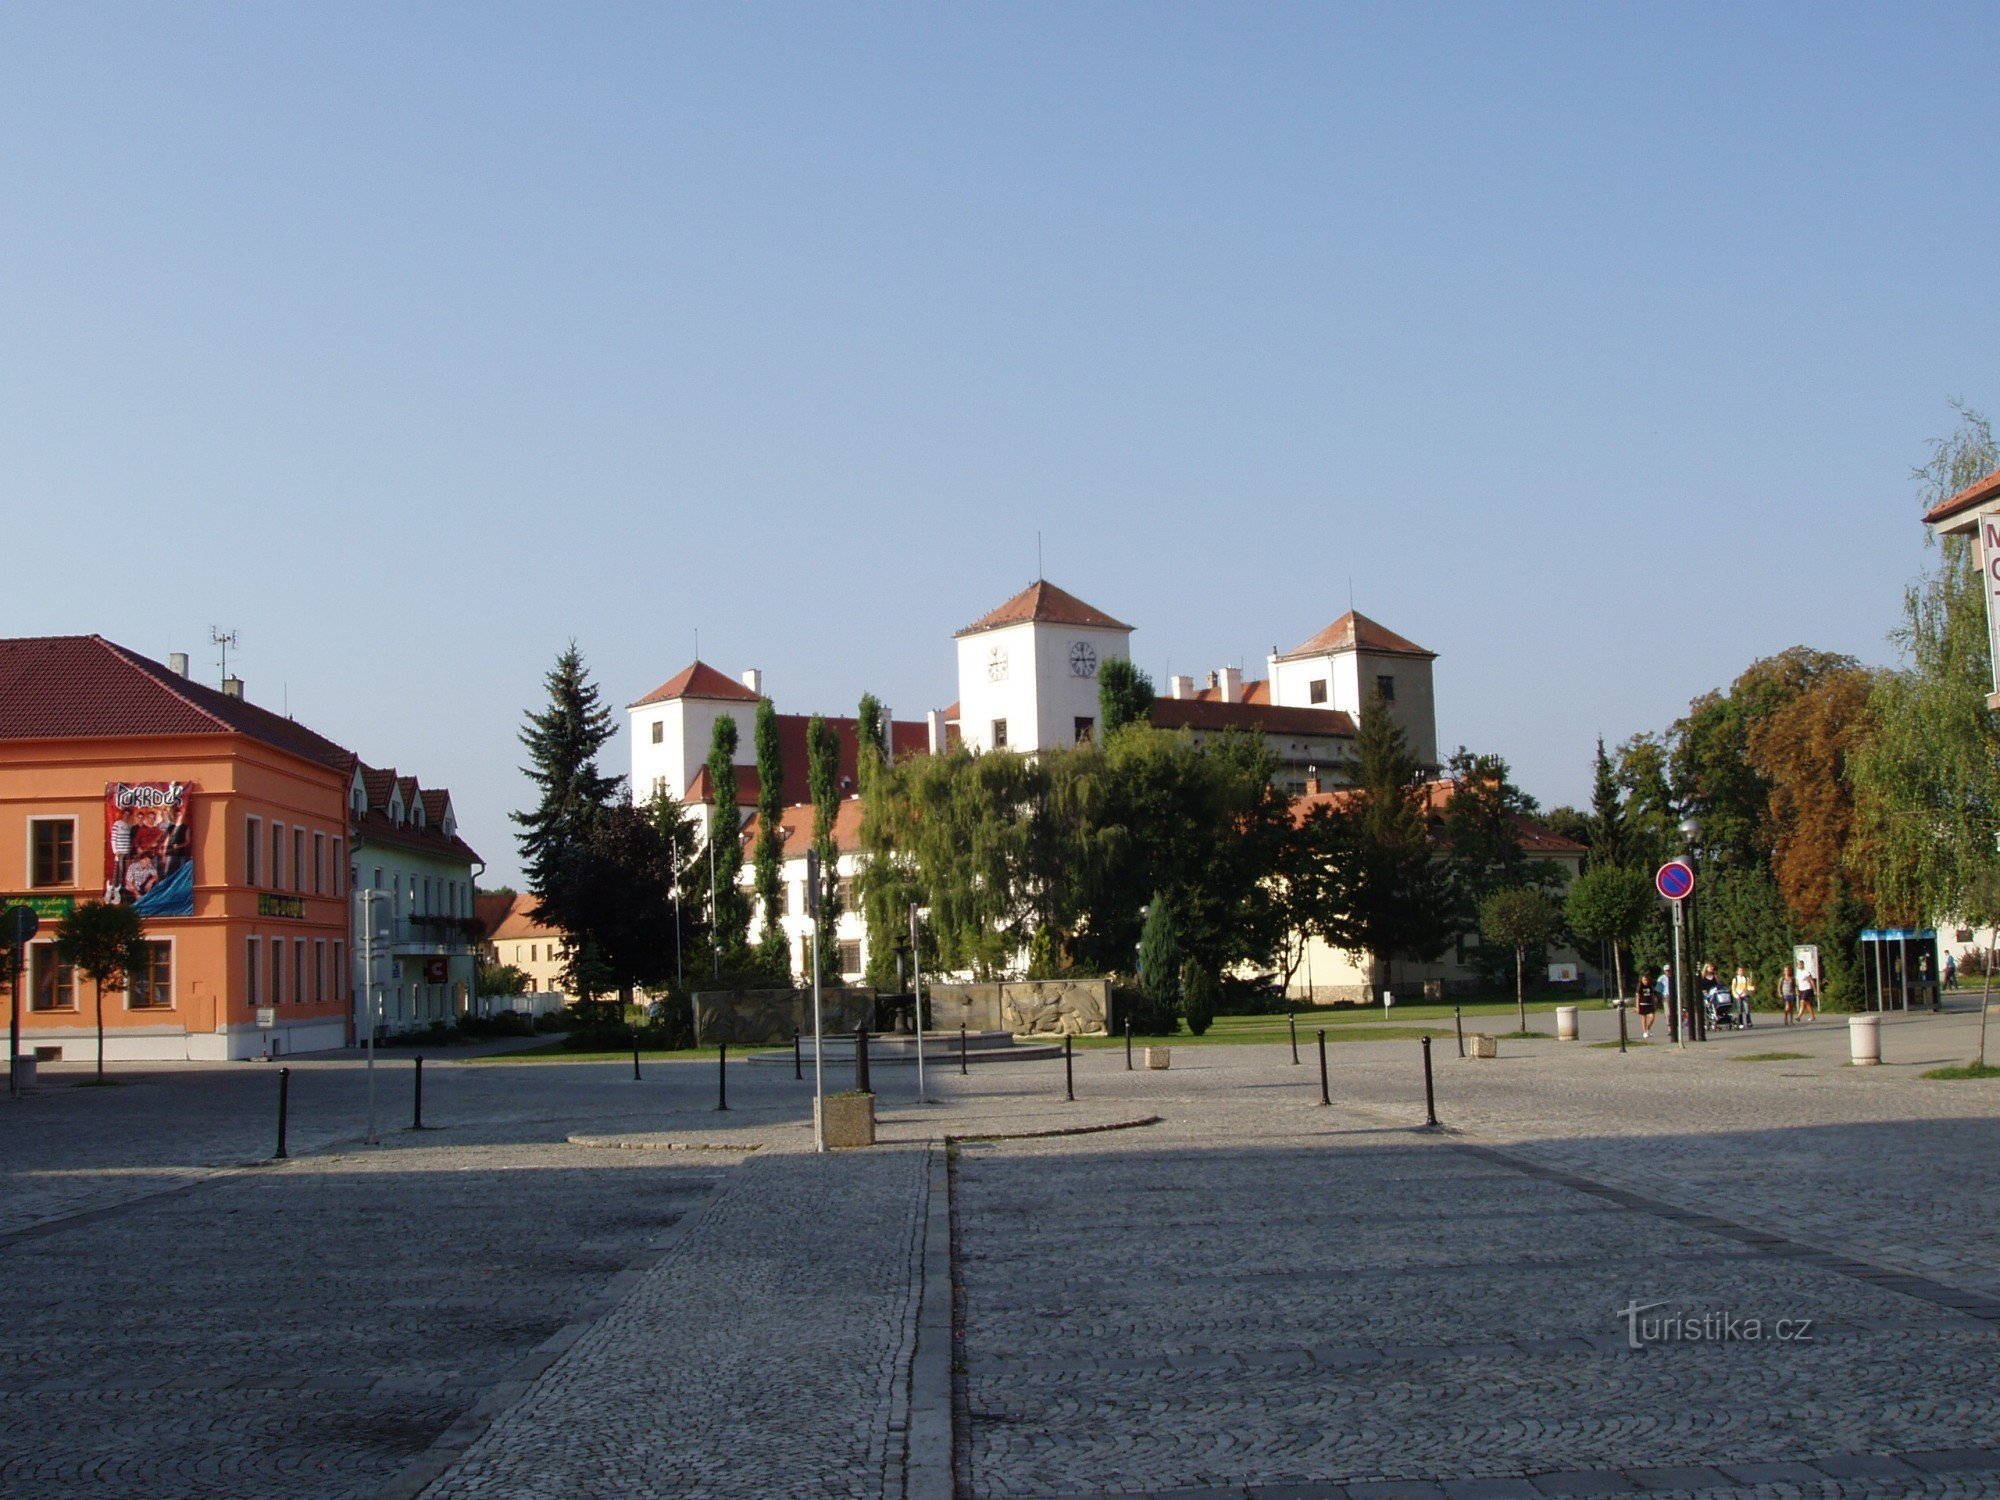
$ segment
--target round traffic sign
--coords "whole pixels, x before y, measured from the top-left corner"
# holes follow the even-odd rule
[[[1656,886],[1662,896],[1673,901],[1684,900],[1692,891],[1695,881],[1694,869],[1685,861],[1676,859],[1662,865],[1656,875]]]
[[[39,929],[39,917],[32,909],[24,906],[8,907],[0,917],[0,938],[15,946],[24,944],[34,937]]]

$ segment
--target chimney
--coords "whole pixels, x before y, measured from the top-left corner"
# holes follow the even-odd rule
[[[944,710],[930,710],[926,716],[928,731],[929,754],[940,755],[945,754],[947,747],[946,714]]]
[[[1236,667],[1224,667],[1219,674],[1221,701],[1228,703],[1239,703],[1242,698],[1242,670]]]
[[[1322,785],[1316,765],[1308,767],[1305,789],[1307,795],[1317,795],[1321,793]]]
[[[1191,676],[1182,674],[1169,677],[1169,695],[1171,699],[1178,700],[1191,699],[1193,695],[1193,680]]]
[[[760,670],[752,668],[744,671],[741,676],[742,683],[753,692],[762,696],[762,675]]]
[[[189,655],[184,652],[175,652],[170,654],[169,661],[170,671],[183,678],[187,678],[189,674]]]
[[[1208,675],[1207,689],[1211,692],[1218,692],[1220,687],[1219,674],[1212,670]]]
[[[223,678],[221,690],[226,697],[241,700],[245,697],[243,679],[234,675]]]

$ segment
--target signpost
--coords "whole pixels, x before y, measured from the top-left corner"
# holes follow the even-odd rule
[[[18,1097],[20,1065],[20,987],[25,945],[39,930],[40,920],[35,911],[25,906],[9,906],[0,918],[0,938],[7,948],[10,974],[10,1016],[8,1084],[10,1097]]]
[[[1669,998],[1669,1030],[1677,1043],[1684,1047],[1692,1021],[1692,1011],[1684,1009],[1689,982],[1683,958],[1683,929],[1684,903],[1695,887],[1695,875],[1692,866],[1684,860],[1676,859],[1664,863],[1656,873],[1656,889],[1671,904],[1673,924],[1673,970]]]
[[[820,959],[820,858],[817,850],[807,850],[806,907],[812,926],[812,940],[807,954],[812,973],[813,1026],[815,1039],[814,1148],[819,1154],[826,1151],[824,1131],[824,1045],[822,1025]]]

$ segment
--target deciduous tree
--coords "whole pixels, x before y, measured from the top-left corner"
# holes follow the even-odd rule
[[[1654,917],[1659,902],[1651,880],[1644,873],[1611,865],[1599,865],[1585,871],[1569,888],[1564,910],[1570,927],[1582,940],[1610,945],[1619,999],[1625,996],[1623,952]]]
[[[1107,739],[1118,730],[1130,724],[1145,722],[1157,694],[1149,676],[1123,657],[1105,659],[1099,671],[1099,696],[1100,718],[1104,735]]]
[[[1563,913],[1545,892],[1535,887],[1520,887],[1493,892],[1482,905],[1478,916],[1482,940],[1513,949],[1515,959],[1517,1002],[1520,1030],[1526,1031],[1524,974],[1526,954],[1555,940],[1563,930]]]
[[[753,851],[753,884],[761,917],[760,956],[766,965],[781,964],[788,968],[787,943],[781,919],[784,905],[782,877],[783,825],[783,765],[777,713],[769,697],[760,699],[755,720],[754,737],[759,783],[757,810],[758,826]]]
[[[105,1040],[103,1012],[104,987],[123,988],[144,972],[147,958],[143,936],[143,921],[133,906],[85,900],[64,916],[57,928],[55,939],[56,956],[94,984],[97,1046],[96,1077],[103,1080]]]

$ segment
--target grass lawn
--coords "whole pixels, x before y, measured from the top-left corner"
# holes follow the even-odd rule
[[[1740,1062],[1763,1062],[1806,1059],[1808,1055],[1792,1051],[1769,1051],[1735,1055],[1732,1060]]]
[[[1975,1062],[1961,1065],[1942,1067],[1926,1071],[1921,1075],[1925,1080],[1956,1081],[2000,1077],[2000,1067],[1992,1064],[1980,1064]]]

